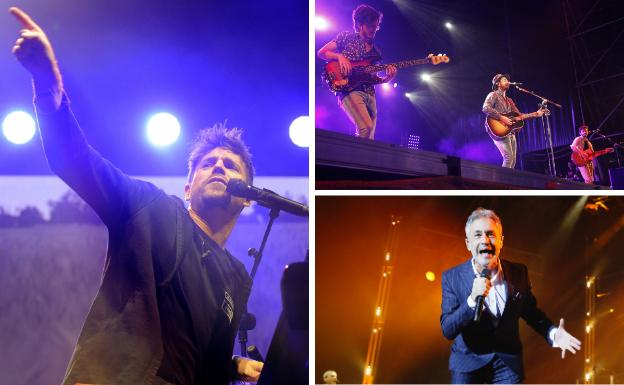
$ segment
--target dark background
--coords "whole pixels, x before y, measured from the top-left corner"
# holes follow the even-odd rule
[[[387,240],[391,215],[402,217],[397,236],[393,275],[375,383],[449,383],[450,376],[447,368],[451,342],[443,337],[440,325],[442,272],[467,260],[471,256],[466,249],[464,227],[469,213],[479,206],[493,209],[501,217],[505,239],[501,258],[526,264],[538,304],[555,324],[564,317],[566,329],[584,343],[585,275],[599,276],[597,293],[608,293],[595,301],[597,314],[604,314],[596,323],[596,383],[609,383],[609,375],[615,375],[615,384],[624,381],[624,369],[621,358],[624,351],[624,342],[620,336],[624,333],[624,262],[621,257],[624,234],[624,198],[611,196],[605,203],[609,210],[589,211],[582,208],[593,201],[592,197],[553,196],[549,197],[461,197],[457,196],[419,197],[316,197],[316,381],[321,383],[324,370],[334,369],[342,383],[361,383]],[[583,350],[562,360],[560,350],[552,348],[520,319],[527,383],[583,383]],[[434,272],[436,279],[432,283],[424,278],[427,271]],[[614,312],[605,314],[612,307]]]
[[[563,174],[566,169],[570,151],[569,146],[583,121],[595,128],[604,121],[601,131],[618,143],[624,141],[624,103],[624,41],[621,37],[624,26],[624,2],[616,0],[576,0],[524,1],[454,0],[444,1],[373,0],[364,2],[384,12],[383,21],[374,41],[381,50],[385,63],[425,57],[429,53],[446,53],[451,59],[451,63],[400,69],[396,80],[398,87],[387,92],[377,85],[378,120],[375,140],[406,145],[408,133],[420,136],[420,148],[493,164],[501,164],[501,156],[485,132],[482,105],[487,93],[491,91],[491,80],[496,73],[509,73],[513,81],[524,82],[524,87],[561,104],[563,108],[552,107],[551,123],[558,173]],[[316,127],[352,135],[355,129],[337,104],[336,99],[319,78],[324,62],[316,58]],[[541,120],[530,120],[518,136],[519,148],[517,168],[543,173],[546,167],[544,151],[546,144]],[[316,0],[316,14],[328,18],[332,27],[325,31],[316,31],[316,50],[335,37],[338,32],[352,29],[351,11],[362,2],[358,0],[336,2]],[[524,113],[536,111],[539,100],[514,89],[507,93]],[[616,154],[600,158],[602,172],[618,166]],[[428,84],[421,81],[420,76],[424,71],[433,74],[434,83]],[[596,136],[592,136],[596,149],[608,147],[608,143]],[[576,79],[583,80],[587,74],[586,82],[577,93]],[[403,95],[408,92],[417,95],[413,104]],[[455,28],[449,32],[443,24],[449,20]],[[570,38],[574,32],[589,32]],[[618,154],[624,162],[624,150]],[[604,23],[618,21],[600,28]]]
[[[68,1],[1,0],[0,9],[0,117],[15,109],[32,111],[30,77],[10,53],[21,26],[6,11],[11,4],[23,8],[45,30],[56,51],[75,113],[91,144],[107,158],[130,175],[185,176],[188,147],[199,129],[227,120],[227,125],[242,127],[245,131],[244,138],[252,151],[258,176],[306,176],[308,172],[308,149],[294,146],[288,135],[289,124],[298,116],[309,115],[308,92],[308,6],[307,2],[282,0],[268,2],[233,1],[93,0],[80,2]],[[0,174],[49,174],[39,140],[32,140],[28,145],[16,146],[1,137],[0,142]],[[165,110],[176,115],[182,124],[181,135],[175,145],[162,149],[153,148],[145,138],[145,125],[149,115]]]

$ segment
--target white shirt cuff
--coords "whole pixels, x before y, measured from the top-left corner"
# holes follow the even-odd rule
[[[476,308],[476,302],[469,296],[467,299],[467,303],[469,307],[473,309]]]

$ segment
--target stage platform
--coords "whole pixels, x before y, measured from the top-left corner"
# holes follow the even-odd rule
[[[604,186],[591,185],[531,172],[504,168],[434,152],[410,149],[396,145],[363,139],[329,131],[316,129],[316,189],[346,189],[389,189],[393,190],[410,189],[438,189],[442,190],[465,189],[562,189],[571,190],[610,189]]]

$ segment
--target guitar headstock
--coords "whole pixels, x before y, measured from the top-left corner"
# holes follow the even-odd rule
[[[436,55],[432,54],[428,54],[427,59],[432,63],[430,64],[437,65],[441,63],[448,63],[450,62],[450,58],[445,54],[440,54]]]

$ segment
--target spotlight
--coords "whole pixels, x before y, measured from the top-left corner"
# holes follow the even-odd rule
[[[447,22],[444,24],[445,26],[448,30],[452,30],[454,26],[453,25],[452,23],[448,22]]]
[[[427,280],[431,282],[435,281],[436,276],[435,275],[433,272],[429,271],[425,274]]]
[[[161,147],[167,146],[173,143],[178,139],[180,132],[180,124],[176,117],[168,113],[157,113],[150,118],[147,124],[147,135],[149,140],[154,146]]]
[[[289,127],[289,135],[292,142],[296,145],[300,147],[309,147],[313,140],[313,134],[314,136],[312,119],[308,116],[301,116],[293,120]]]
[[[421,80],[428,83],[431,82],[432,78],[432,76],[431,75],[427,73],[423,73],[422,75],[421,73]]]
[[[320,31],[324,31],[328,29],[329,29],[329,24],[328,20],[321,16],[316,16],[315,19],[315,29]]]
[[[383,90],[385,91],[389,91],[391,89],[391,85],[387,83],[382,83],[382,85],[381,85]]]
[[[9,142],[16,144],[24,144],[30,141],[34,136],[36,129],[35,122],[31,115],[23,111],[15,111],[8,114],[5,118],[2,124],[2,130],[4,135]]]
[[[394,82],[396,83],[393,83],[393,88],[397,88],[398,84],[399,83]]]

